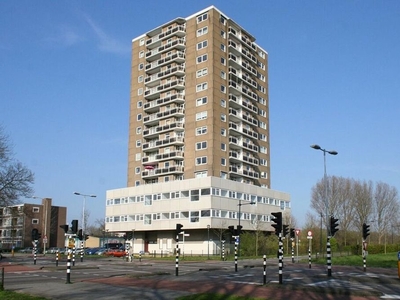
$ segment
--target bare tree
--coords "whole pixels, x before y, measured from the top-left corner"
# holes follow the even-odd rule
[[[27,197],[31,196],[33,192],[32,185],[34,181],[34,174],[26,167],[21,163],[13,158],[8,136],[4,132],[3,128],[0,125],[0,206],[10,206],[18,203],[19,197]]]
[[[353,225],[357,231],[361,232],[362,228],[362,224],[370,220],[373,212],[373,205],[372,201],[373,195],[373,185],[371,181],[366,182],[366,181],[362,182],[356,181],[354,182],[353,199],[354,210],[353,219]]]
[[[390,230],[397,218],[399,211],[398,193],[396,188],[392,187],[385,183],[380,182],[375,186],[374,197],[374,201],[373,201],[375,216],[375,227],[378,233],[378,243],[381,244],[383,236]]]

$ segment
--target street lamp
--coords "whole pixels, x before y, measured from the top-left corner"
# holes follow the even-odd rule
[[[208,254],[208,261],[210,259],[209,252],[209,244],[210,239],[209,235],[210,225],[207,225],[208,237],[208,246],[207,244],[208,248],[207,250],[208,250],[207,252]]]
[[[97,195],[89,194],[83,194],[78,192],[74,192],[74,195],[81,196],[83,197],[83,203],[82,220],[82,233],[83,239],[82,244],[82,248],[84,248],[85,242],[85,209],[86,197],[91,197],[95,198],[96,196]]]
[[[256,204],[256,203],[252,201],[250,202],[244,203],[243,204],[241,199],[239,199],[239,203],[238,205],[239,209],[238,220],[238,233],[239,237],[238,250],[238,256],[240,256],[240,241],[241,225],[241,209],[242,205],[252,205]]]
[[[316,150],[319,150],[323,152],[324,162],[324,187],[325,207],[325,212],[327,231],[327,235],[330,236],[330,227],[328,217],[328,212],[329,206],[327,181],[326,162],[326,153],[333,155],[337,155],[338,153],[337,151],[331,150],[329,151],[320,147],[319,145],[313,144],[315,145],[311,145],[310,147]]]
[[[43,254],[46,254],[46,245],[48,240],[47,235],[47,231],[48,209],[49,199],[52,199],[47,197],[32,196],[33,199],[42,199],[42,204],[44,208],[43,212],[44,214],[44,219],[43,234],[44,234],[43,239]]]

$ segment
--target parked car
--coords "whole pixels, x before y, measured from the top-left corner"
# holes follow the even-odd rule
[[[101,249],[102,248],[96,247],[92,248],[89,248],[85,250],[85,254],[89,255],[93,255],[96,254],[97,251]]]
[[[65,250],[63,248],[55,247],[51,247],[47,249],[46,252],[47,253],[53,254],[57,253],[57,250],[60,254],[61,253]]]
[[[106,257],[107,256],[118,257],[124,257],[126,254],[125,250],[117,249],[109,249],[109,250],[105,252]]]
[[[33,252],[33,248],[31,247],[28,247],[21,249],[17,252],[24,253],[32,253]]]
[[[106,248],[100,248],[94,253],[98,255],[102,255],[108,250]]]

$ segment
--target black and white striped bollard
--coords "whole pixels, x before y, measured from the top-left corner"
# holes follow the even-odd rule
[[[84,243],[85,242],[81,241],[81,248],[80,257],[80,261],[83,262],[84,250]]]
[[[225,240],[222,240],[222,260],[225,261]]]
[[[68,249],[67,262],[67,267],[66,280],[66,284],[70,284],[71,283],[70,279],[71,269],[71,256],[70,249]]]
[[[328,277],[331,277],[332,276],[331,267],[331,251],[330,238],[328,235],[327,242],[327,273]]]
[[[175,268],[175,275],[178,276],[179,272],[179,234],[177,234],[176,237],[176,258],[175,263],[176,261]]]
[[[57,250],[56,253],[56,266],[58,266],[59,260],[59,250]]]
[[[309,269],[311,269],[311,250],[309,247],[308,251],[309,265]]]
[[[74,245],[72,255],[72,266],[75,266],[75,255],[76,249]]]
[[[266,284],[266,255],[263,255],[263,284]]]
[[[279,233],[279,251],[278,249],[279,255],[279,284],[282,284],[283,282],[283,271],[282,273],[283,265],[283,255],[282,250],[283,246],[282,239],[282,235],[283,234]]]
[[[37,240],[35,240],[34,243],[34,265],[36,265],[37,255]]]
[[[235,272],[239,271],[238,270],[238,258],[237,253],[238,245],[237,238],[239,237],[235,237]]]

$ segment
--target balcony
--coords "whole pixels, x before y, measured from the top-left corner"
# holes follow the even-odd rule
[[[185,60],[185,53],[182,51],[178,51],[168,56],[162,58],[156,61],[149,63],[145,65],[145,70],[147,74],[152,74],[156,73],[160,71],[160,67],[170,63],[175,62],[179,64],[184,62]]]
[[[184,172],[184,167],[179,165],[175,165],[171,166],[163,168],[157,168],[150,170],[146,170],[142,172],[142,178],[144,179],[148,179],[152,177],[157,177],[166,175],[171,174],[183,174]]]
[[[248,113],[246,111],[245,115],[240,109],[239,111],[233,108],[229,108],[229,114],[231,118],[229,119],[238,122],[238,121],[240,122],[245,121],[245,122],[255,126],[258,126],[258,120],[253,117]]]
[[[147,156],[142,157],[142,164],[145,165],[153,165],[157,164],[162,161],[171,160],[169,159],[179,160],[183,160],[184,158],[184,152],[182,151],[172,151],[172,152]]]
[[[254,139],[258,139],[258,134],[257,132],[253,130],[248,128],[244,128],[241,124],[237,124],[233,122],[229,122],[229,129],[232,130],[233,130],[241,134],[243,134],[249,137]]]
[[[249,142],[246,142],[244,141],[240,138],[234,136],[230,136],[229,139],[229,140],[230,149],[238,149],[238,150],[243,148],[253,152],[258,153],[258,151],[259,147]]]
[[[145,112],[148,113],[152,112],[159,111],[160,106],[172,103],[183,104],[185,100],[184,97],[184,93],[176,93],[156,100],[145,103],[143,107]]]
[[[259,160],[253,156],[243,155],[243,152],[241,151],[229,151],[229,160],[234,162],[237,163],[245,162],[251,164],[255,166],[259,166]]]
[[[240,96],[236,96],[232,94],[229,94],[229,101],[233,104],[229,106],[236,107],[243,107],[252,112],[256,114],[258,114],[258,110],[257,106],[253,105],[250,100],[245,101],[245,99]]]
[[[185,48],[185,40],[183,39],[178,39],[171,42],[149,51],[145,54],[146,59],[148,62],[156,60],[161,58],[162,53],[175,49],[184,50]]]
[[[185,84],[185,80],[183,79],[177,79],[170,81],[153,88],[149,89],[146,89],[144,94],[144,98],[148,100],[152,100],[158,97],[162,93],[164,93],[171,89],[182,90],[184,89]]]
[[[184,109],[182,108],[173,108],[162,112],[158,112],[154,114],[149,115],[144,117],[143,120],[144,124],[147,125],[156,124],[160,120],[174,116],[177,117],[183,117],[184,115]]]
[[[172,137],[162,140],[155,140],[145,143],[143,143],[142,147],[143,151],[147,151],[157,149],[163,147],[172,145],[183,146],[184,144],[184,138],[180,136],[174,136],[176,137]]]
[[[242,176],[258,179],[260,176],[259,172],[257,172],[253,170],[248,170],[244,169],[241,165],[239,166],[230,166],[229,169],[229,173],[233,173],[237,175]]]
[[[149,49],[153,49],[157,47],[161,44],[161,41],[170,37],[174,35],[178,35],[176,36],[181,37],[185,36],[185,25],[177,25],[172,28],[159,34],[156,36],[151,38],[146,41],[146,47]]]
[[[164,125],[162,126],[158,126],[152,127],[143,131],[143,137],[147,138],[148,139],[152,137],[152,136],[156,136],[160,134],[161,133],[174,130],[174,131],[178,132],[179,131],[183,131],[184,129],[184,123],[182,122],[178,122],[178,121],[173,123]]]
[[[145,83],[146,87],[153,87],[160,84],[162,78],[163,79],[164,79],[173,75],[180,77],[184,76],[185,72],[185,68],[184,65],[180,65],[170,68],[165,68],[158,73],[153,75],[145,77]]]

